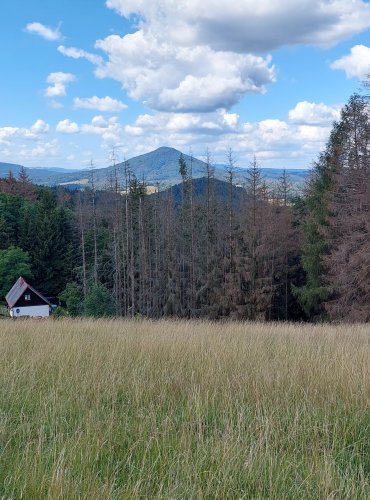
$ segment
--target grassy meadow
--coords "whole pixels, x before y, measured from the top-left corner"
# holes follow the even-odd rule
[[[274,324],[107,320],[13,321],[0,321],[0,499],[110,499],[143,498],[186,499],[366,499],[370,497],[370,326],[325,326]]]

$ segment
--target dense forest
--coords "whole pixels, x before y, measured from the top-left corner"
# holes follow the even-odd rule
[[[334,125],[326,147],[314,164],[309,181],[300,196],[294,194],[288,173],[284,173],[277,184],[267,185],[257,162],[253,161],[245,176],[244,189],[234,186],[234,157],[229,151],[223,196],[219,196],[220,189],[209,154],[206,163],[201,193],[192,177],[192,165],[179,157],[179,188],[148,194],[144,182],[136,178],[128,163],[115,171],[104,190],[96,190],[92,168],[90,188],[78,191],[34,186],[23,169],[16,179],[12,175],[0,180],[0,301],[20,274],[45,295],[60,304],[55,315],[110,315],[157,318],[166,317],[222,319],[333,321],[368,321],[370,317],[370,115],[367,99],[355,94],[343,109],[340,120]]]

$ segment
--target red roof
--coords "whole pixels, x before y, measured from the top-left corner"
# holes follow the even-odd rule
[[[41,298],[47,304],[51,305],[49,301],[41,294],[38,292],[30,285],[25,281],[23,277],[19,277],[18,279],[6,296],[5,298],[9,308],[15,307],[14,306],[25,291],[29,289]]]

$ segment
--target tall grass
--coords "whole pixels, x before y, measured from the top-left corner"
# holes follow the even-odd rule
[[[162,322],[111,320],[65,320],[61,321],[0,321],[0,438],[0,498],[105,499],[125,498],[316,499],[369,499],[370,445],[370,326],[336,327],[240,323],[218,324],[203,322]]]

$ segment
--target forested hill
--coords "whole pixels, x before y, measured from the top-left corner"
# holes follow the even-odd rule
[[[182,156],[186,162],[189,170],[192,170],[192,178],[200,178],[205,176],[207,168],[206,162],[182,153],[174,148],[161,147],[153,151],[130,159],[126,162],[119,163],[115,166],[94,169],[94,176],[96,187],[103,188],[109,184],[113,176],[117,175],[121,185],[125,185],[125,175],[128,170],[140,180],[144,179],[147,184],[159,184],[163,187],[178,184],[181,180],[179,173],[178,159]],[[75,171],[70,171],[66,169],[52,169],[26,168],[28,174],[33,183],[54,186],[60,185],[83,186],[88,184],[91,177],[91,169],[86,169]],[[302,186],[309,172],[308,170],[293,169],[289,170],[291,181],[295,186]],[[283,169],[267,168],[263,170],[267,182],[275,182],[282,175]],[[227,178],[226,165],[215,165],[213,168],[215,177],[223,181]],[[244,183],[247,168],[234,167],[234,179],[236,183]],[[2,169],[0,162],[0,176],[6,176],[11,169],[16,177],[21,167],[18,165],[2,164],[7,166]]]
[[[183,182],[154,196],[148,196],[144,183],[132,177],[127,193],[116,190],[99,190],[69,191],[62,187],[53,188],[33,186],[23,170],[19,178],[8,177],[0,181],[0,301],[20,275],[47,297],[58,297],[71,315],[105,315],[161,317],[247,318],[274,319],[282,318],[301,319],[302,313],[286,284],[288,279],[298,286],[301,274],[297,269],[298,233],[292,226],[292,209],[288,203],[289,182],[281,178],[279,197],[272,198],[256,165],[248,171],[245,188],[214,178],[211,170],[207,178],[191,179],[185,163],[179,167]],[[255,253],[255,259],[251,259],[250,249]]]
[[[194,200],[198,203],[202,203],[207,199],[207,194],[209,187],[212,191],[212,196],[216,202],[226,205],[232,195],[232,205],[235,207],[241,207],[248,195],[247,191],[244,187],[233,185],[231,194],[230,192],[230,184],[224,180],[220,180],[215,178],[209,184],[207,177],[203,177],[192,179],[188,184],[187,189],[191,189]],[[184,183],[179,183],[159,192],[157,196],[162,200],[165,200],[171,197],[175,206],[180,207],[184,196]]]
[[[226,181],[217,180],[212,169],[205,167],[208,176],[194,179],[197,162],[178,152],[170,151],[181,183],[154,196],[148,195],[147,186],[139,177],[129,174],[127,190],[113,182],[108,190],[91,189],[70,191],[61,186],[53,188],[34,186],[23,169],[17,178],[10,176],[0,180],[0,301],[20,274],[46,296],[58,296],[64,305],[59,314],[80,315],[109,315],[158,318],[167,317],[251,320],[370,321],[370,112],[368,100],[355,94],[341,112],[341,119],[334,125],[326,148],[316,161],[306,189],[297,197],[288,175],[281,176],[273,187],[269,186],[256,162],[246,171],[243,188],[235,186],[234,172],[230,170]]]

